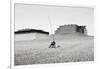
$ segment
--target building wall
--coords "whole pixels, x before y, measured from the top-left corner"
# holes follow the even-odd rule
[[[39,39],[43,39],[48,36],[48,35],[37,33],[27,33],[23,34],[15,34],[15,41],[21,41],[30,40]]]
[[[39,33],[36,35],[36,39],[46,39],[49,35]]]
[[[15,34],[15,41],[21,41],[30,40],[34,40],[36,37],[36,33],[32,34],[34,33],[30,33],[26,34]]]

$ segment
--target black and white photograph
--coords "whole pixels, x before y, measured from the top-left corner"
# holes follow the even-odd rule
[[[25,65],[44,64],[58,63],[83,62],[87,62],[94,61],[94,8],[90,7],[83,7],[77,6],[79,7],[73,6],[66,6],[52,5],[34,4],[16,3],[14,5],[14,66]]]

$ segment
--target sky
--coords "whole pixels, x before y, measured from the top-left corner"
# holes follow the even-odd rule
[[[94,10],[93,8],[85,7],[76,7],[72,6],[74,7],[64,6],[57,6],[43,5],[27,4],[17,4],[19,3],[15,4],[15,31],[22,29],[28,28],[37,29],[43,30],[51,33],[52,35],[52,32],[50,26],[50,22],[52,27],[53,32],[53,34],[55,30],[61,25],[75,24],[80,25],[85,25],[87,29],[89,35],[94,35],[94,20],[93,22],[94,18],[93,20],[94,16]]]

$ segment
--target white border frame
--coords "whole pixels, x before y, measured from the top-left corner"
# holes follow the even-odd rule
[[[43,5],[47,6],[45,5],[53,6],[57,6],[62,7],[60,6],[65,7],[81,7],[94,8],[95,10],[95,6],[93,5],[84,5],[76,4],[78,5],[72,4],[60,3],[56,3],[42,2],[38,2],[30,0],[28,1],[20,0],[22,1],[18,0],[11,0],[10,3],[10,15],[11,13],[10,18],[10,24],[11,22],[10,33],[11,31],[10,36],[11,36],[10,43],[11,41],[10,46],[10,50],[11,48],[10,53],[10,68],[12,69],[25,68],[23,69],[27,68],[25,69],[30,68],[35,68],[41,65],[43,66],[41,67],[45,67],[46,66],[47,68],[48,65],[53,66],[56,64],[40,64],[26,65],[20,65],[22,66],[18,65],[20,66],[14,66],[14,25],[15,21],[14,23],[15,18],[14,13],[15,12],[14,9],[14,5],[15,3],[28,4],[39,5]],[[67,63],[69,66],[71,63],[71,65],[75,64],[73,65],[77,64],[81,64],[79,63],[84,64],[93,64],[93,62],[84,62],[86,63],[80,62],[76,62],[74,63],[71,62]],[[65,63],[55,63],[59,66],[60,65],[65,65],[67,64]]]

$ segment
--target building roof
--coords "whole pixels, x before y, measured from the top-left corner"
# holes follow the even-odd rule
[[[15,31],[15,34],[19,34],[32,33],[38,33],[50,35],[48,34],[50,33],[42,30],[32,29],[23,29],[21,30]]]

